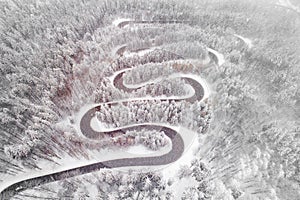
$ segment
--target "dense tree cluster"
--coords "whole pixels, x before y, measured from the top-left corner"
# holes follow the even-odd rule
[[[124,76],[124,83],[127,84],[138,84],[157,79],[158,78],[171,75],[174,71],[170,63],[163,63],[159,64],[149,63],[150,64],[141,65],[136,67],[132,70],[126,72]]]
[[[153,97],[159,97],[163,96],[170,97],[170,96],[183,97],[187,95],[191,95],[192,93],[191,89],[188,88],[188,86],[184,80],[179,78],[171,78],[167,79],[163,79],[162,81],[152,84],[145,85],[145,86],[136,90],[134,94],[138,97],[144,97],[148,95],[149,95]]]
[[[101,149],[119,147],[117,148],[123,147],[127,147],[140,144],[150,149],[155,151],[169,144],[170,142],[168,138],[163,131],[160,131],[152,129],[142,129],[140,130],[136,129],[124,132],[126,133],[120,132],[114,134],[109,137],[105,137],[100,140],[88,140],[84,137],[79,136],[73,133],[76,130],[70,131],[71,127],[65,127],[66,130],[61,129],[63,135],[64,141],[62,141],[63,145],[67,147],[67,146],[76,147],[72,152],[68,152],[73,156],[83,156],[89,159],[88,150],[97,150]],[[7,153],[12,156],[14,152],[10,152],[12,148],[9,148]],[[66,147],[66,151],[68,150]]]
[[[289,123],[288,128],[283,128],[279,126],[280,125],[275,123],[271,123],[263,126],[261,130],[255,135],[255,139],[258,143],[258,144],[263,146],[263,148],[267,148],[272,156],[268,166],[269,170],[269,175],[271,179],[275,179],[281,178],[280,176],[281,172],[278,170],[282,170],[284,174],[281,176],[300,182],[300,173],[299,168],[300,158],[299,160],[300,148],[299,144],[300,142],[300,131],[299,127],[293,123]]]
[[[296,52],[287,52],[293,55],[279,55],[275,59],[267,57],[275,55],[261,56],[261,49],[255,49],[255,52],[253,52],[246,54],[248,59],[247,61],[253,69],[253,74],[250,78],[257,84],[261,86],[266,95],[266,98],[270,104],[272,104],[277,107],[287,107],[294,106],[299,98],[299,84],[298,86],[299,78],[297,75],[299,73],[299,69],[295,68],[295,67],[299,61],[295,60],[293,54]],[[276,61],[276,59],[281,60],[284,56],[288,57],[291,60],[287,61]],[[282,54],[286,53],[285,50]]]
[[[83,102],[90,101],[106,101],[111,91],[107,90],[100,84],[100,88],[95,87],[103,75],[109,75],[118,63],[110,63],[108,54],[113,47],[112,45],[127,43],[121,37],[108,36],[114,28],[110,27],[98,29],[102,22],[109,19],[103,19],[104,13],[112,12],[117,9],[123,10],[125,3],[121,2],[103,4],[71,1],[59,1],[48,3],[38,3],[30,1],[25,4],[19,1],[15,2],[2,2],[1,17],[6,16],[3,21],[6,25],[1,26],[1,56],[2,64],[1,71],[2,75],[1,86],[9,85],[9,88],[1,87],[1,93],[6,94],[0,103],[11,111],[0,112],[3,117],[3,127],[8,127],[8,123],[12,123],[15,128],[11,128],[3,139],[17,144],[21,142],[21,133],[26,131],[28,116],[32,116],[32,108],[39,105],[54,113],[56,118],[78,109]],[[161,51],[142,58],[141,62],[160,61],[167,58],[166,53],[171,58],[172,54]],[[43,127],[37,130],[42,136],[45,131],[50,136],[57,133]],[[88,98],[96,88],[95,97]],[[12,108],[25,111],[20,113],[15,112]],[[14,25],[15,19],[18,18],[18,25]],[[108,62],[103,65],[99,60]],[[70,10],[64,9],[70,7],[74,8]],[[13,132],[16,137],[10,137]],[[89,66],[95,66],[92,70]],[[52,119],[46,119],[53,123]],[[23,144],[24,148],[29,147]],[[77,83],[72,81],[77,79]],[[11,152],[8,147],[7,152]]]
[[[212,195],[212,192],[209,186],[208,178],[210,177],[211,170],[209,170],[205,164],[198,159],[196,159],[192,161],[190,166],[186,165],[181,168],[179,173],[179,177],[180,179],[186,177],[192,177],[196,180],[197,184],[197,186],[190,187],[185,189],[181,198],[183,200],[196,199],[200,199],[204,200],[207,199],[211,199]]]
[[[172,193],[166,190],[166,182],[162,179],[161,175],[153,172],[143,173],[135,173],[127,175],[124,175],[120,173],[110,172],[112,171],[106,171],[100,175],[98,179],[99,183],[97,184],[101,188],[99,194],[99,199],[112,199],[116,198],[131,199],[133,196],[137,199],[144,199],[148,198],[153,199],[169,199],[172,197]]]
[[[208,55],[208,54],[203,44],[193,41],[179,41],[175,43],[170,43],[163,46],[163,48],[171,52],[173,52],[181,56],[186,59],[194,59],[205,60]]]
[[[171,52],[163,50],[164,49],[154,49],[153,51],[147,52],[140,56],[138,54],[134,54],[130,56],[123,56],[116,58],[116,61],[112,63],[111,69],[112,67],[112,71],[118,71],[122,69],[139,66],[149,63],[160,63],[164,61],[174,60],[175,59],[179,59],[180,55],[175,54]],[[131,37],[130,34],[129,37]]]
[[[236,115],[238,115],[244,112],[245,107],[247,107],[253,103],[256,99],[255,95],[253,93],[254,89],[255,88],[250,86],[241,79],[241,77],[237,76],[231,78],[227,77],[223,79],[221,84],[219,86],[217,91],[224,95],[222,97],[219,101],[220,109],[224,109],[227,114],[232,115],[232,119]]]
[[[185,104],[181,102],[178,102],[166,100],[146,100],[142,101],[131,101],[125,104],[122,103],[117,105],[111,106],[104,104],[101,107],[96,113],[97,118],[100,122],[105,124],[109,127],[120,127],[132,124],[141,123],[147,123],[151,122],[160,123],[166,123],[174,125],[182,125],[191,128],[199,133],[203,133],[207,132],[209,126],[212,118],[212,113],[211,106],[207,103],[201,101],[197,101],[192,104]]]
[[[129,171],[129,173],[125,174],[120,171],[114,171],[106,169],[102,169],[101,171],[92,175],[88,175],[84,178],[73,178],[70,180],[63,181],[59,186],[55,186],[52,184],[34,189],[34,197],[40,196],[45,192],[49,197],[63,199],[88,199],[107,200],[122,199],[126,200],[135,199],[152,199],[157,200],[161,199],[170,200],[174,199],[173,191],[169,190],[167,183],[164,180],[161,174],[154,172],[135,172]]]
[[[78,138],[71,136],[66,140],[67,135],[52,127],[56,122],[80,109],[84,104],[105,102],[126,98],[131,95],[118,90],[105,78],[122,69],[136,67],[142,71],[137,73],[133,71],[125,80],[132,84],[157,77],[158,72],[167,75],[170,69],[154,65],[163,61],[187,58],[197,58],[204,59],[207,55],[203,46],[212,48],[224,54],[227,63],[219,67],[192,68],[191,72],[202,73],[212,84],[214,93],[215,122],[211,122],[211,105],[198,102],[192,105],[169,101],[136,102],[109,107],[103,106],[97,116],[100,120],[116,127],[134,123],[153,122],[166,122],[172,124],[182,124],[200,132],[205,132],[210,124],[214,127],[207,143],[210,147],[201,149],[199,156],[204,157],[212,167],[212,175],[219,178],[220,184],[215,181],[215,187],[222,191],[223,186],[231,188],[230,177],[241,185],[246,185],[241,192],[239,186],[232,190],[232,197],[236,200],[243,192],[249,200],[256,197],[274,199],[280,188],[276,183],[282,180],[299,182],[299,131],[298,126],[300,105],[299,78],[299,18],[292,12],[270,5],[270,1],[263,0],[258,3],[250,0],[210,1],[185,2],[120,0],[102,1],[52,0],[45,2],[13,0],[0,2],[0,58],[0,95],[0,140],[4,145],[0,149],[1,173],[11,173],[20,170],[20,163],[11,159],[23,159],[23,165],[31,163],[32,167],[38,158],[50,159],[53,155],[67,153],[75,157],[74,151],[83,143]],[[182,81],[168,80],[155,85],[146,86],[137,91],[134,95],[186,95]],[[136,20],[173,21],[178,22],[160,24],[155,22],[122,29],[109,24],[119,16],[132,18]],[[127,44],[126,51],[135,51],[156,46],[160,47],[139,57],[137,53],[129,56],[119,56],[112,53],[116,46]],[[65,198],[85,198],[86,188],[75,190],[65,182],[59,194]],[[235,32],[253,39],[254,47],[250,49],[237,38],[232,36]],[[202,198],[198,186],[187,189],[185,198]],[[140,188],[130,193],[135,198],[146,196],[156,199],[151,193]],[[101,198],[118,198],[119,192],[102,192],[100,187]],[[270,119],[276,119],[280,125],[270,125]],[[142,73],[143,66],[148,66],[146,75]],[[172,68],[177,69],[183,65],[179,64]],[[100,147],[95,144],[86,144],[94,147]],[[122,186],[114,185],[105,189]],[[137,78],[131,79],[131,75]]]
[[[4,151],[8,156],[13,158],[20,159],[26,157],[30,152],[32,147],[34,147],[39,144],[39,139],[40,135],[34,130],[27,130],[26,132],[25,130],[25,135],[27,135],[22,138],[22,142],[21,144],[17,144],[5,145],[4,147]]]
[[[199,101],[197,101],[195,102],[189,106],[184,115],[184,123],[185,123],[187,127],[191,128],[191,129],[196,131],[199,133],[205,133],[207,132],[211,122],[213,115],[211,106],[209,102]]]
[[[124,126],[132,124],[141,123],[153,122],[160,123],[167,123],[175,125],[182,121],[182,114],[183,104],[179,102],[175,102],[174,100],[170,101],[166,100],[167,101],[157,100],[145,100],[143,101],[131,101],[126,103],[126,107],[124,104],[119,104],[115,106],[108,106],[107,104],[103,104],[100,109],[96,114],[98,120],[107,124],[113,127],[117,127]]]
[[[213,104],[215,108],[212,134],[207,141],[216,139],[207,150],[200,150],[199,157],[207,158],[210,166],[217,169],[212,172],[214,177],[220,177],[220,181],[224,184],[226,188],[231,188],[234,198],[241,195],[245,198],[283,199],[299,199],[299,193],[282,195],[284,188],[291,187],[289,191],[300,190],[292,180],[296,180],[298,168],[298,162],[294,155],[298,154],[297,148],[299,141],[297,134],[298,109],[299,89],[298,85],[299,81],[299,70],[295,67],[299,61],[295,54],[299,53],[299,42],[295,42],[300,28],[294,25],[299,23],[298,18],[289,13],[268,10],[263,5],[261,8],[247,1],[229,1],[222,4],[221,12],[212,14],[206,20],[208,28],[213,23],[214,27],[204,29],[213,35],[209,38],[211,47],[225,54],[226,63],[221,66],[203,69],[205,76],[209,79],[217,93]],[[245,45],[241,46],[241,42],[227,35],[236,32],[244,33],[253,39],[254,45],[253,49],[248,49]],[[263,132],[261,127],[269,127],[270,119],[275,119],[280,124],[272,128],[265,128]],[[271,20],[263,18],[259,12],[272,16]],[[239,13],[243,15],[238,20],[233,16]],[[236,182],[234,188],[230,182],[230,177]],[[213,16],[223,15],[221,20]],[[246,27],[256,31],[245,31]],[[231,28],[223,28],[222,20],[225,26]],[[283,25],[278,26],[278,20]],[[240,188],[248,184],[245,188]],[[246,4],[249,8],[245,9]],[[256,14],[252,16],[251,12]],[[286,124],[287,120],[291,122]]]
[[[142,129],[144,130],[134,131],[130,131],[126,132],[126,137],[134,137],[137,144],[142,144],[152,150],[157,150],[162,147],[166,146],[169,142],[167,137],[166,137],[164,131],[150,130]]]
[[[1,28],[0,46],[1,65],[0,69],[1,77],[1,115],[3,115],[1,122],[1,140],[6,145],[5,152],[12,157],[17,158],[24,158],[34,149],[33,153],[44,154],[37,149],[46,147],[50,149],[55,145],[50,139],[52,135],[56,134],[49,125],[56,121],[60,116],[52,100],[64,86],[66,78],[72,75],[72,69],[79,51],[79,46],[74,43],[81,40],[86,32],[92,32],[100,26],[101,21],[97,20],[103,16],[103,12],[95,12],[87,17],[79,17],[84,13],[78,12],[83,4],[69,1],[64,3],[66,7],[73,7],[74,9],[64,12],[60,1],[48,3],[38,3],[30,0],[26,3],[19,1],[3,1],[0,6]],[[34,140],[27,136],[27,132],[36,131],[39,138],[43,137],[43,140]],[[1,170],[10,165],[2,162],[7,159],[3,156],[4,149],[1,150]]]
[[[128,50],[130,51],[151,46],[149,42],[144,42],[142,38],[149,33],[149,41],[157,37],[155,41],[159,41],[159,33],[149,29],[141,31],[119,30],[111,26],[102,26],[112,22],[110,16],[102,17],[107,13],[126,8],[127,12],[133,12],[139,20],[139,16],[135,1],[126,3],[119,1],[112,3],[108,2],[94,6],[96,2],[82,2],[78,4],[74,1],[43,3],[27,2],[27,5],[18,1],[14,3],[4,2],[1,12],[6,16],[5,20],[6,26],[2,26],[3,32],[1,36],[2,44],[2,63],[1,72],[4,78],[1,85],[9,85],[9,88],[3,88],[3,93],[10,92],[0,102],[6,109],[1,112],[3,127],[11,127],[4,136],[6,154],[14,158],[26,158],[32,151],[38,149],[33,147],[49,148],[47,152],[65,148],[57,146],[57,140],[63,140],[51,126],[59,119],[77,111],[86,103],[103,102],[125,98],[126,95],[115,89],[104,77],[110,76],[114,71],[143,64],[166,61],[181,58],[180,55],[170,52],[168,48],[157,49],[142,56],[135,55],[129,58],[124,56],[116,58],[115,55],[109,55],[117,45],[128,44]],[[186,95],[187,91],[182,87],[182,81],[168,80],[160,84],[148,86],[138,91],[135,95],[140,96],[145,94],[158,95]],[[38,139],[28,143],[27,136],[23,138],[23,132],[30,131],[29,126],[33,127],[29,116],[36,120],[33,130],[39,133]],[[159,5],[148,2],[153,11],[151,19],[161,19],[161,13],[157,13],[154,8]],[[164,13],[168,13],[169,6],[162,2]],[[188,9],[185,5],[178,5],[177,9],[182,10]],[[20,19],[18,26],[13,25],[16,17]],[[34,107],[41,106],[40,112],[35,112]],[[42,113],[49,113],[48,117],[40,115],[42,109]],[[85,17],[88,10],[94,13]],[[174,17],[183,18],[174,12]],[[174,27],[180,28],[180,24],[173,24]],[[68,7],[72,7],[72,10],[64,10]],[[119,35],[110,33],[119,31]],[[182,50],[186,50],[190,48],[186,46]],[[86,9],[81,9],[84,4]],[[156,30],[161,32],[161,27]],[[140,8],[144,5],[139,3]]]

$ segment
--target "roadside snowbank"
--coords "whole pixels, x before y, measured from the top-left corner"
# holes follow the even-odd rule
[[[132,19],[126,18],[120,18],[115,20],[111,23],[115,26],[118,27],[119,27],[120,24],[124,22],[128,22],[132,21]]]
[[[225,59],[224,55],[215,50],[208,47],[207,46],[207,51],[213,54],[217,57],[218,61],[218,66],[220,66],[224,64],[225,63]]]
[[[253,43],[251,39],[243,37],[243,36],[236,34],[234,34],[234,36],[242,40],[248,47],[248,48],[252,48],[253,47]]]
[[[35,170],[28,170],[21,174],[18,174],[18,176],[5,177],[5,182],[1,182],[0,187],[0,192],[9,186],[21,181],[32,178],[36,177],[43,176],[54,173],[60,172],[79,167],[87,166],[96,163],[105,161],[118,159],[125,158],[133,158],[138,157],[142,155],[144,157],[159,156],[163,155],[167,153],[173,148],[171,144],[162,148],[158,151],[148,152],[146,151],[137,153],[129,149],[124,148],[116,149],[118,148],[107,149],[109,148],[98,150],[88,151],[88,155],[92,158],[88,159],[84,158],[79,158],[69,156],[66,152],[62,157],[62,159],[54,158],[55,163],[56,162],[60,164],[58,165],[54,163],[49,163],[49,161],[45,161],[38,164],[43,170],[39,171]],[[172,128],[171,126],[168,127]]]
[[[149,53],[155,50],[160,49],[159,47],[152,47],[154,48],[149,48],[145,49],[135,52],[133,52],[125,51],[123,55],[124,56],[128,58],[135,56],[139,56],[141,57],[148,53]]]
[[[178,126],[172,126],[164,124],[154,123],[151,124],[156,125],[162,125],[166,127],[171,128],[176,131],[180,134],[184,142],[185,149],[182,156],[176,161],[172,163],[165,165],[161,165],[149,166],[148,165],[146,169],[145,166],[135,166],[134,168],[138,174],[139,171],[161,171],[164,177],[167,179],[171,178],[175,176],[182,165],[187,164],[194,159],[194,152],[196,151],[198,144],[197,136],[198,134],[197,133],[185,128]],[[118,168],[114,169],[117,170],[127,172],[128,170],[132,170],[133,167],[122,167]]]
[[[152,154],[156,152],[148,148],[141,144],[139,144],[137,145],[131,146],[126,149],[126,152],[133,154],[139,155]]]

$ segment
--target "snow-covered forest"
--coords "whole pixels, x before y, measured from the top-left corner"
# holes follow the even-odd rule
[[[126,199],[239,200],[300,200],[300,5],[297,0],[198,0],[185,1],[173,0],[51,0],[47,1],[31,0],[2,0],[0,4],[0,141],[0,199]],[[153,165],[133,165],[148,159],[153,159]],[[132,153],[131,148],[141,152]]]

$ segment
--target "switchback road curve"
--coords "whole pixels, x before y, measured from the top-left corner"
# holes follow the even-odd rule
[[[96,106],[85,113],[80,122],[80,129],[83,135],[91,139],[97,139],[101,138],[105,135],[110,135],[116,132],[120,133],[125,133],[130,130],[137,130],[146,129],[163,131],[167,137],[169,137],[172,143],[172,147],[170,151],[164,155],[148,157],[122,158],[95,163],[66,170],[45,175],[22,180],[9,186],[2,191],[0,195],[0,199],[6,200],[9,199],[18,193],[25,190],[48,183],[62,180],[80,175],[98,171],[104,168],[115,168],[133,166],[146,166],[165,165],[176,161],[181,157],[185,149],[183,140],[179,133],[172,129],[164,126],[152,125],[133,125],[129,127],[117,129],[109,132],[99,132],[94,130],[91,126],[91,120],[95,115],[96,111],[98,111],[101,106]],[[203,98],[204,94],[204,89],[198,81],[194,79],[182,76],[183,79],[194,88],[194,94],[192,97],[180,99],[173,99],[175,101],[180,101],[185,100],[192,103]],[[123,76],[124,72],[121,72],[114,78],[113,82],[115,87],[124,91],[131,92],[139,88],[126,88],[123,83]],[[111,106],[117,105],[115,103],[105,103]],[[124,100],[124,105],[129,101]],[[162,101],[167,99],[160,98]]]

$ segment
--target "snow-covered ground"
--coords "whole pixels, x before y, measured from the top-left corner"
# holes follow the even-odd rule
[[[126,153],[127,152],[131,154],[142,155],[144,156],[146,154],[155,154],[155,151],[148,148],[141,144],[139,144],[137,145],[131,146],[126,149]]]
[[[47,161],[38,163],[43,170],[38,171],[36,170],[28,170],[21,174],[18,174],[18,176],[8,177],[5,178],[5,182],[1,182],[0,187],[0,191],[4,190],[7,187],[15,183],[28,179],[36,177],[43,176],[53,173],[64,171],[78,167],[86,166],[92,164],[104,161],[117,159],[122,158],[133,158],[141,155],[140,154],[136,154],[129,151],[125,151],[121,148],[120,150],[112,149],[105,149],[94,151],[89,151],[88,153],[91,159],[86,159],[82,158],[78,159],[74,157],[69,156],[67,153],[63,155],[61,159],[54,158],[54,161],[60,164],[60,165]],[[155,151],[155,153],[151,154],[145,154],[142,156],[159,156],[165,154],[172,148],[168,145],[167,148],[163,148],[159,151]]]
[[[170,178],[176,175],[181,165],[188,163],[194,158],[194,152],[199,145],[197,138],[197,133],[185,128],[181,127],[177,127],[167,126],[166,124],[152,123],[142,123],[150,125],[152,124],[166,126],[178,131],[181,135],[184,141],[185,146],[185,150],[184,154],[180,159],[175,162],[168,165],[160,166],[150,166],[146,168],[152,170],[162,170],[162,172],[166,178]],[[199,82],[203,87],[204,91],[204,95],[203,100],[207,99],[210,96],[211,90],[208,84],[204,79],[197,75],[191,74],[185,74],[175,73],[167,77],[162,78],[174,78],[182,77],[191,78]],[[143,83],[136,85],[124,85],[128,87],[136,88],[138,86],[142,86],[151,83],[158,83],[162,79],[158,78],[153,80]],[[91,127],[97,131],[101,131],[101,125],[96,125],[100,123],[94,116],[91,122]],[[109,79],[113,82],[114,77],[121,72],[117,72]],[[132,167],[128,168],[129,167],[123,167],[118,170],[125,170],[132,169]],[[144,167],[135,166],[136,169],[144,169]],[[126,101],[134,100],[137,98],[128,99]],[[156,97],[153,99],[159,99],[162,97]],[[125,69],[124,72],[131,69]],[[147,152],[142,152],[140,153],[144,154]],[[147,97],[141,99],[148,99]],[[110,128],[105,130],[111,130]],[[184,97],[179,97],[182,98]]]
[[[225,59],[224,55],[215,50],[208,47],[207,46],[207,51],[212,53],[217,57],[218,61],[218,66],[220,66],[224,64],[225,63]]]
[[[123,55],[125,57],[130,58],[134,56],[138,56],[141,57],[148,53],[149,53],[155,50],[160,49],[159,47],[154,47],[145,49],[135,52],[125,51]]]
[[[196,150],[199,145],[197,138],[198,134],[198,133],[195,132],[183,127],[179,127],[179,132],[184,139],[185,143],[185,150],[183,156],[181,156],[178,160],[173,163],[168,165],[162,172],[165,178],[166,177],[168,179],[176,176],[180,167],[183,165],[188,164],[194,159],[194,155]]]
[[[177,127],[177,130],[181,135],[184,139],[185,146],[185,150],[182,156],[176,161],[170,164],[161,166],[148,166],[145,170],[145,167],[141,167],[137,166],[135,168],[137,173],[140,171],[157,171],[161,172],[165,180],[174,180],[174,182],[171,188],[174,192],[174,196],[181,197],[186,188],[189,187],[193,186],[197,183],[196,182],[193,178],[189,177],[190,178],[184,178],[180,181],[177,176],[178,174],[178,170],[180,170],[181,166],[185,165],[189,165],[194,158],[198,148],[199,148],[199,143],[197,137],[197,133],[185,128],[181,127]],[[133,168],[126,167],[122,167],[124,168],[120,168],[116,169],[121,171],[126,172]],[[205,135],[201,136],[205,138]],[[173,128],[176,130],[174,126]]]
[[[155,83],[153,84],[158,83],[164,79],[175,78],[191,78],[195,80],[201,84],[204,90],[204,95],[203,100],[208,98],[210,96],[211,92],[211,90],[208,83],[207,84],[206,80],[199,76],[194,74],[187,74],[175,73],[166,77],[166,76],[155,78],[157,79],[149,80],[149,81],[138,84],[126,84],[125,82],[122,84],[128,88],[135,88],[144,86],[148,84]],[[114,73],[113,75],[109,77],[110,82],[113,83],[113,81],[118,74],[131,70],[130,68],[128,69],[124,69]],[[144,97],[140,98],[132,98],[125,100],[125,101],[136,100],[140,100],[149,99],[149,97]],[[184,98],[189,97],[195,93],[194,89],[190,88],[192,93]],[[168,98],[172,99],[175,98],[182,99],[185,97],[179,97],[173,96],[175,97],[170,96],[172,97],[165,97]],[[150,99],[160,99],[163,97],[150,97]],[[119,101],[113,101],[116,102],[124,102],[124,99]],[[185,63],[189,61],[190,60],[183,60]]]
[[[40,171],[32,170],[28,170],[24,173],[20,174],[16,177],[6,177],[5,180],[7,181],[0,183],[0,191],[1,191],[10,185],[23,180],[39,176],[43,176],[52,173],[63,171],[77,167],[80,167],[107,160],[110,160],[122,158],[131,158],[139,156],[143,153],[143,156],[157,156],[162,155],[166,153],[170,150],[170,146],[167,148],[163,148],[159,151],[155,151],[155,153],[151,154],[146,151],[133,154],[131,150],[127,151],[122,150],[118,151],[106,149],[99,151],[90,151],[89,154],[92,158],[90,159],[82,159],[78,160],[77,158],[71,157],[67,154],[60,159],[54,159],[59,165],[52,163],[47,162],[39,163],[39,166],[44,170]],[[156,170],[168,167],[169,166],[174,166],[171,168],[179,168],[179,166],[187,162],[193,157],[191,152],[190,152],[192,144],[197,146],[196,134],[187,129],[181,127],[177,127],[169,126],[165,124],[145,123],[144,124],[160,125],[172,128],[180,133],[184,141],[185,147],[185,151],[184,155],[176,162],[166,166],[152,166],[148,169],[156,169]],[[83,107],[81,109],[73,118],[74,122],[75,122],[73,126],[81,136],[85,136],[81,132],[79,126],[80,120],[87,110],[100,104],[91,104]],[[207,83],[200,77],[196,75],[190,74],[175,74],[175,76],[180,77],[185,77],[192,78],[196,80],[203,85],[204,91],[204,99],[208,97],[210,93],[210,89]],[[104,126],[99,125],[99,122],[93,121],[93,127],[95,130],[100,129],[103,131]],[[175,169],[174,171],[169,169],[164,172],[165,176],[170,177],[175,174],[167,174],[170,173],[175,173]],[[62,126],[63,125],[67,126],[71,125],[69,119],[65,119],[64,121],[60,122]],[[143,98],[138,98],[122,100],[120,101],[125,101],[145,99],[150,99],[147,97]],[[135,168],[141,168],[140,166]],[[146,150],[144,149],[138,149],[141,150]],[[159,97],[155,98],[158,99]]]
[[[245,42],[245,44],[249,47],[247,48],[252,48],[253,47],[253,43],[251,39],[243,37],[243,36],[236,34],[233,35],[237,37],[240,39]]]
[[[98,150],[88,151],[89,159],[83,158],[77,159],[79,158],[72,157],[65,153],[65,155],[62,155],[62,159],[54,158],[55,163],[56,162],[60,164],[58,165],[52,162],[50,164],[49,161],[44,161],[39,163],[39,167],[43,169],[39,171],[35,170],[27,170],[23,173],[16,176],[8,176],[5,178],[5,182],[1,182],[0,187],[0,191],[4,190],[7,187],[15,183],[31,178],[48,175],[49,174],[64,171],[75,168],[85,166],[99,162],[117,159],[124,158],[133,158],[141,156],[145,157],[149,156],[158,156],[163,155],[169,152],[172,147],[171,143],[162,148],[158,151],[150,151],[145,148],[136,147],[132,147],[133,149],[128,149],[124,148],[116,149],[118,148],[108,149],[109,148]],[[134,149],[138,150],[147,150],[142,152],[135,152]],[[178,129],[176,126],[174,129]]]
[[[193,156],[192,149],[197,148],[197,143],[196,136],[197,134],[187,129],[181,127],[177,127],[169,126],[165,124],[155,123],[142,123],[148,125],[160,125],[172,128],[180,133],[184,141],[185,147],[185,151],[184,155],[179,160],[169,165],[174,165],[175,168],[179,168],[179,166],[187,162],[187,160],[191,160]],[[191,78],[199,82],[203,86],[204,90],[204,95],[203,100],[209,97],[211,90],[207,82],[198,75],[190,74],[181,74],[177,73],[170,76],[171,77],[184,77]],[[79,113],[74,116],[76,130],[81,133],[79,126],[80,120],[85,113],[90,109],[95,106],[99,105],[101,104],[94,104],[90,105],[87,105],[82,108]],[[94,117],[91,121],[91,127],[96,131],[111,131],[115,130],[106,126],[102,124]],[[152,98],[146,97],[140,98],[133,98],[116,101],[113,102],[121,102],[137,100],[156,99],[160,99],[163,97],[156,97]],[[152,166],[151,169],[159,169],[164,168],[167,166]],[[120,70],[110,77],[111,82],[116,75],[120,73]],[[146,154],[154,156],[146,152],[139,152],[138,154]],[[156,79],[150,82],[155,83],[159,82],[159,79]],[[138,85],[132,85],[132,87],[136,87]],[[180,99],[186,97],[176,97]],[[148,82],[142,84],[150,84]],[[131,126],[127,126],[123,128],[130,127]],[[142,167],[135,167],[138,168],[144,168]],[[129,69],[125,69],[124,72]],[[168,98],[174,98],[173,96]],[[144,149],[139,149],[142,150]]]
[[[145,167],[141,166],[135,166],[134,168],[137,172],[141,170],[145,170],[158,171],[162,172],[162,173],[166,179],[168,179],[174,177],[177,173],[180,167],[181,166],[190,162],[194,157],[194,152],[197,148],[198,144],[197,135],[197,133],[185,128],[177,126],[172,126],[164,124],[156,123],[148,123],[150,126],[151,124],[158,125],[162,125],[166,127],[174,129],[176,131],[180,134],[183,139],[185,147],[185,149],[182,156],[176,161],[167,165],[153,166],[147,166],[146,170]],[[129,170],[132,170],[133,167],[123,167],[116,169],[118,170],[126,172]],[[144,152],[143,155],[144,157]]]
[[[112,56],[119,55],[119,51],[122,49],[126,49],[127,45],[120,45],[114,48],[113,49],[111,52],[111,54]]]
[[[129,22],[133,20],[132,19],[126,18],[121,18],[114,20],[112,23],[113,25],[118,27],[121,23],[125,22]]]
[[[114,149],[104,149],[91,151],[87,150],[90,157],[88,160],[83,158],[79,159],[70,156],[66,153],[62,155],[62,159],[53,158],[57,164],[46,161],[41,161],[38,166],[43,169],[39,171],[27,169],[25,172],[16,176],[8,176],[5,178],[5,182],[1,182],[0,187],[0,191],[13,184],[24,180],[36,177],[43,176],[53,173],[64,171],[75,168],[85,166],[103,161],[124,158],[130,158],[142,156],[159,156],[168,153],[172,147],[171,144],[157,151],[151,151],[140,145],[133,146],[126,149],[122,148],[118,150]],[[172,164],[160,166],[149,166],[148,169],[157,170],[162,170],[165,177],[170,178],[175,176],[180,166],[190,162],[193,158],[193,152],[198,144],[197,139],[197,133],[191,131],[185,128],[170,126],[165,124],[149,123],[144,123],[142,124],[160,125],[174,129],[182,136],[185,147],[184,155],[178,160]],[[60,122],[60,125],[68,127],[68,126],[72,126],[81,136],[85,136],[81,133],[79,124],[82,117],[89,109],[98,105],[96,104],[90,104],[82,107],[78,113],[73,116],[74,124],[70,124],[70,119],[68,118]],[[210,93],[210,89],[207,83],[201,77],[191,74],[175,74],[167,78],[172,78],[172,76],[176,78],[181,77],[193,78],[201,84],[203,85],[204,91],[204,95],[203,99],[206,99]],[[96,130],[106,131],[108,129],[103,125],[99,124],[98,120],[94,119],[91,122],[92,128]],[[143,56],[145,54],[154,50],[156,48],[152,48],[133,53],[124,52],[124,55],[129,57],[133,55]],[[221,65],[225,62],[223,55],[214,50],[210,49],[208,50],[216,55],[218,59],[218,64]],[[131,19],[120,18],[112,22],[117,28],[122,23],[131,21]],[[116,101],[115,102],[129,101],[133,100],[152,99],[148,97],[142,98],[132,98],[124,100]],[[109,78],[112,81],[119,72],[118,72]],[[117,48],[114,53],[116,53],[119,49],[125,47],[123,46]],[[158,79],[152,81],[152,84],[161,80]],[[165,97],[156,97],[155,99],[160,99]],[[134,168],[145,168],[138,166]],[[193,90],[191,97],[195,91]],[[181,99],[184,97],[176,97]],[[122,170],[126,170],[125,166]],[[175,97],[168,97],[174,99]]]
[[[280,0],[275,4],[279,6],[285,7],[294,11],[295,11],[300,14],[300,8],[294,5],[289,1],[291,0]]]

